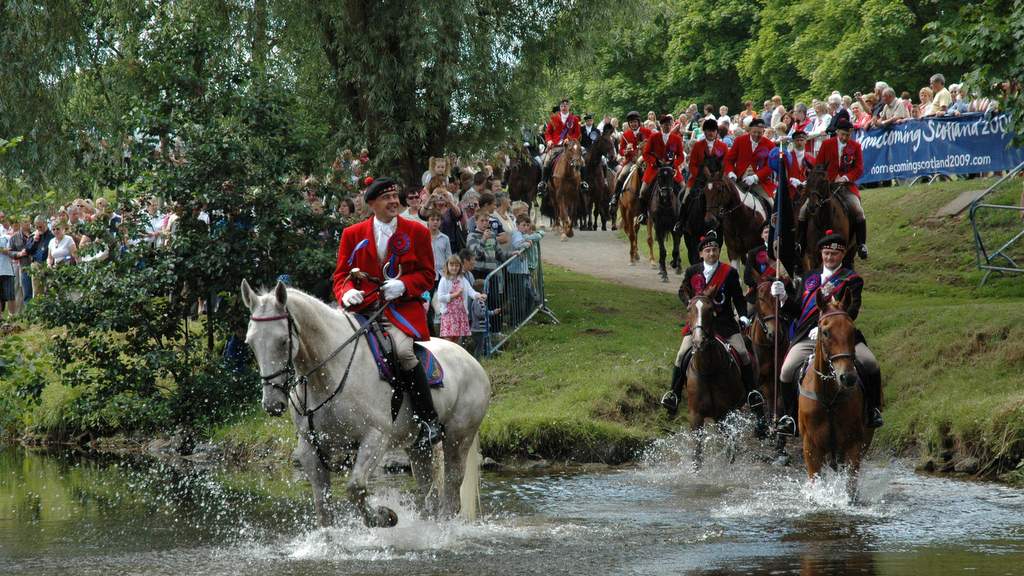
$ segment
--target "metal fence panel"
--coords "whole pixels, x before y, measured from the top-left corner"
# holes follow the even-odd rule
[[[532,246],[508,259],[487,275],[484,281],[484,292],[487,296],[487,307],[491,314],[484,331],[484,345],[485,355],[489,356],[498,350],[510,339],[512,335],[529,322],[539,313],[543,313],[557,324],[557,320],[547,306],[540,243],[535,241]]]

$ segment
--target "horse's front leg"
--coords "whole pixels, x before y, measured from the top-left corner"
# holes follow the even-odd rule
[[[407,450],[413,474],[417,487],[417,494],[425,514],[431,516],[438,512],[439,502],[437,498],[437,491],[433,490],[433,464],[432,451],[419,449],[413,447]]]
[[[365,524],[369,527],[392,527],[396,525],[398,520],[397,515],[393,510],[383,506],[374,508],[369,505],[368,500],[369,493],[367,487],[369,478],[383,454],[385,447],[385,443],[383,435],[380,431],[374,430],[363,436],[347,485],[348,498],[362,516]]]
[[[316,512],[320,527],[329,527],[333,521],[333,515],[329,505],[331,480],[329,471],[318,455],[316,450],[308,440],[305,434],[300,434],[295,454],[306,475],[312,486],[315,512]]]
[[[691,410],[689,415],[691,424],[691,434],[695,442],[693,460],[693,469],[696,471],[700,469],[703,461],[703,446],[705,438],[704,424],[705,419],[704,416]]]
[[[659,248],[659,275],[662,282],[668,282],[668,278],[666,266],[666,257],[665,236],[664,232],[657,232],[658,239],[657,237]]]

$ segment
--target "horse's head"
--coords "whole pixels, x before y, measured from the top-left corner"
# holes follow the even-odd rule
[[[242,301],[251,313],[246,336],[246,342],[252,350],[258,363],[262,381],[262,406],[270,415],[279,416],[286,410],[295,371],[294,360],[299,348],[298,327],[286,306],[288,293],[284,284],[278,282],[274,290],[265,294],[258,294],[252,290],[247,281],[243,280],[241,284]]]
[[[828,164],[817,164],[807,176],[804,190],[804,194],[807,199],[813,201],[815,205],[819,205],[825,201],[830,197],[830,188],[827,175]]]
[[[770,343],[774,342],[781,331],[777,310],[777,301],[771,293],[771,286],[774,279],[769,276],[762,276],[755,268],[752,272],[756,281],[756,298],[755,302],[757,326],[764,334],[765,342]]]
[[[720,177],[711,181],[704,191],[705,199],[705,222],[709,228],[718,228],[726,215],[731,211],[731,207],[738,203],[739,194],[730,180]]]
[[[670,204],[675,187],[675,170],[671,163],[666,163],[658,167],[656,182],[656,188],[658,195],[658,201],[659,205],[663,205]]]
[[[848,290],[842,299],[837,301],[832,294],[823,294],[820,288],[815,299],[820,313],[817,328],[817,354],[820,361],[826,369],[825,378],[834,380],[844,387],[850,387],[856,384],[857,378],[855,359],[856,331],[852,317],[847,313],[850,297]]]
[[[565,145],[565,154],[570,167],[574,169],[579,169],[582,165],[583,161],[582,148],[578,140],[568,140]]]
[[[686,325],[690,326],[694,351],[700,352],[706,348],[707,342],[714,338],[706,333],[711,329],[717,311],[711,296],[718,290],[716,285],[710,285],[701,292],[691,297],[687,305],[688,316]]]

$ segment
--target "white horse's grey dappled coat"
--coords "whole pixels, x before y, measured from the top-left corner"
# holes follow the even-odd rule
[[[322,526],[332,522],[327,502],[330,489],[330,475],[309,439],[307,418],[301,415],[304,392],[308,409],[317,406],[337,388],[352,357],[351,370],[341,392],[313,415],[313,424],[328,461],[337,460],[338,452],[359,449],[347,482],[348,497],[370,526],[389,526],[398,522],[394,512],[384,507],[371,508],[367,502],[367,481],[387,449],[398,447],[406,448],[421,495],[426,499],[431,484],[432,454],[410,449],[418,430],[411,419],[410,400],[406,397],[396,421],[391,418],[392,388],[379,377],[377,366],[363,335],[308,377],[308,391],[301,382],[296,384],[289,402],[283,391],[270,384],[284,384],[285,374],[263,382],[263,408],[273,415],[282,414],[287,405],[298,432],[297,456],[313,487],[315,508]],[[443,517],[461,513],[470,519],[475,516],[479,485],[478,431],[492,395],[489,377],[477,361],[461,347],[445,340],[433,339],[423,344],[434,353],[444,370],[444,387],[432,390],[434,405],[445,427],[443,488],[439,505]],[[242,297],[253,318],[283,317],[279,320],[249,322],[246,340],[256,356],[262,375],[273,375],[287,366],[289,346],[296,375],[306,374],[352,335],[358,323],[347,311],[336,309],[301,291],[278,285],[271,292],[256,294],[245,280],[241,286]],[[290,340],[288,315],[295,328]]]

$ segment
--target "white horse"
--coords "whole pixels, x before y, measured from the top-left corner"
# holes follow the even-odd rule
[[[298,433],[297,457],[313,487],[314,503],[320,524],[327,527],[333,519],[329,506],[330,478],[329,462],[357,447],[358,451],[349,475],[346,493],[369,527],[390,527],[398,523],[395,512],[383,506],[372,508],[368,503],[367,481],[387,449],[401,447],[407,450],[421,498],[430,502],[436,491],[441,515],[448,518],[461,512],[464,518],[475,519],[479,495],[478,430],[489,404],[491,389],[489,378],[478,362],[459,345],[435,338],[424,344],[438,359],[444,371],[444,387],[432,390],[433,401],[445,430],[443,448],[443,476],[435,483],[431,472],[442,469],[433,462],[432,451],[412,449],[418,426],[411,420],[410,401],[407,395],[396,420],[391,417],[392,388],[379,377],[378,369],[364,335],[356,335],[358,323],[347,311],[332,308],[304,292],[278,284],[272,292],[257,295],[244,279],[241,285],[242,300],[251,312],[246,341],[256,356],[263,380],[262,405],[267,412],[278,417],[288,406]]]

